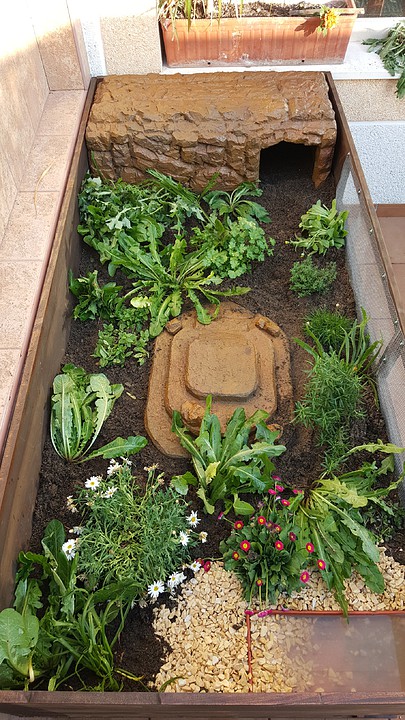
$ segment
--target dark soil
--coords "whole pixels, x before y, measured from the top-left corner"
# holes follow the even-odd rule
[[[333,310],[338,304],[341,311],[355,319],[355,305],[345,265],[344,252],[331,251],[327,258],[337,263],[338,279],[327,294],[299,298],[290,291],[290,270],[300,253],[284,243],[297,233],[301,215],[318,199],[329,206],[335,195],[334,183],[330,178],[317,191],[311,181],[313,150],[300,145],[292,146],[281,144],[263,153],[261,179],[263,194],[260,201],[267,209],[272,220],[269,232],[277,240],[273,256],[262,263],[255,264],[252,273],[237,280],[252,289],[249,294],[236,299],[239,304],[274,320],[290,339],[291,369],[295,401],[303,396],[308,355],[293,342],[294,337],[303,337],[303,320],[308,313],[321,305]],[[53,518],[61,519],[67,530],[78,521],[66,508],[66,495],[74,494],[87,476],[105,473],[107,461],[97,460],[77,466],[67,463],[57,456],[48,438],[45,445],[33,526],[31,548],[37,551],[46,524]],[[141,367],[129,360],[124,368],[108,368],[106,372],[111,382],[122,382],[126,390],[117,403],[100,436],[100,445],[117,436],[146,434],[143,420],[151,358]],[[117,665],[128,669],[135,675],[143,675],[145,682],[153,677],[162,662],[162,646],[151,630],[151,608],[146,610],[134,609],[129,615],[125,632],[117,649]],[[277,473],[288,482],[302,487],[320,475],[322,454],[310,432],[304,431],[290,422],[290,418],[281,418],[284,429],[282,441],[288,449],[277,461]],[[81,323],[73,322],[65,360],[85,367],[88,372],[100,371],[92,355],[96,344],[98,329],[97,323]],[[366,416],[353,427],[352,445],[387,438],[384,423],[371,394],[366,400]],[[157,463],[167,478],[190,469],[189,461],[166,458],[150,443],[141,453],[133,457],[134,474],[143,474],[143,467]],[[198,550],[204,549],[205,557],[218,557],[218,543],[227,532],[227,524],[200,513],[204,520],[198,528],[209,532],[209,542]],[[80,271],[81,275],[99,266],[97,255],[84,245]],[[405,539],[402,531],[389,544],[389,550],[398,562],[402,560]],[[201,509],[198,498],[193,497],[191,507]],[[132,685],[126,689],[141,689]]]
[[[241,3],[237,1],[236,8],[234,3],[222,3],[220,14],[218,8],[218,4],[216,1],[212,15],[213,18],[234,18],[238,16],[249,17],[281,17],[311,14],[319,12],[321,5],[325,5],[332,7],[346,7],[346,0],[332,0],[326,3],[313,1],[314,2],[279,3],[269,1],[267,2],[244,2],[241,13]],[[207,11],[207,2],[197,1],[193,9],[193,17],[196,19],[207,19],[211,18],[211,13]],[[178,18],[186,17],[183,10],[181,8],[178,12]]]

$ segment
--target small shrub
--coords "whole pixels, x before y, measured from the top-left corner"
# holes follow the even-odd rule
[[[313,262],[310,256],[301,262],[295,262],[291,270],[291,278],[290,289],[300,297],[307,296],[314,293],[323,293],[329,289],[337,277],[336,267],[336,263],[332,262],[327,264],[324,268],[318,268]]]
[[[349,333],[353,324],[352,320],[338,312],[332,312],[323,307],[315,310],[305,318],[304,327],[304,332],[310,337],[315,337],[321,344],[325,351],[333,350],[338,354],[345,337],[345,333]]]
[[[259,503],[259,510],[247,521],[237,520],[229,538],[221,543],[220,548],[223,555],[225,569],[236,574],[242,585],[245,598],[251,606],[253,598],[257,596],[260,604],[267,608],[271,604],[275,604],[280,593],[290,594],[294,591],[298,591],[304,586],[308,573],[304,571],[310,561],[310,557],[305,549],[305,544],[300,539],[300,530],[293,515],[289,511],[290,501],[285,497],[282,501],[286,506],[280,502],[280,492],[275,490],[275,495],[268,496],[267,501]]]
[[[163,585],[172,574],[190,560],[189,549],[196,544],[197,534],[190,529],[199,523],[197,516],[193,524],[187,516],[188,505],[172,488],[162,488],[162,475],[155,476],[155,468],[149,469],[146,487],[143,493],[131,473],[130,464],[126,460],[122,464],[112,461],[105,480],[101,477],[90,477],[76,499],[68,498],[69,509],[82,511],[85,517],[82,527],[78,528],[77,548],[79,552],[79,569],[86,579],[86,586],[93,589],[100,584],[118,583],[130,599],[141,599],[153,583]]]
[[[334,352],[328,353],[324,352],[315,357],[314,363],[309,372],[309,380],[307,384],[304,398],[302,402],[297,402],[295,415],[296,419],[307,427],[317,428],[319,432],[319,444],[327,446],[326,457],[326,465],[335,464],[342,456],[347,451],[350,425],[353,420],[363,416],[361,405],[363,390],[361,378],[354,368],[346,363]]]

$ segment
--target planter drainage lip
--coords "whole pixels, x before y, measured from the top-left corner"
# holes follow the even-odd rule
[[[0,712],[29,717],[56,717],[108,719],[138,718],[138,720],[173,719],[179,720],[191,716],[197,720],[244,717],[261,719],[275,713],[278,718],[339,718],[358,715],[363,716],[398,715],[405,712],[405,692],[317,692],[279,693],[270,692],[238,693],[164,693],[114,692],[32,691],[7,690],[0,692]],[[35,494],[39,466],[37,456],[33,457],[32,448],[36,446],[26,443],[26,434],[14,429],[8,460],[0,472],[7,500],[0,509],[0,528],[4,542],[2,570],[2,600],[7,596],[13,556],[14,562],[22,543],[26,543],[29,532],[30,521],[26,505]],[[358,159],[331,75],[326,73],[338,121],[340,139],[334,163],[336,175],[339,179],[345,157],[351,154],[354,168],[364,192],[370,217],[380,242],[381,236],[375,214]],[[37,386],[31,384],[31,375],[22,382],[21,391],[31,398],[19,401],[20,417],[23,409],[31,409],[30,426],[37,424],[36,432],[40,437],[44,426],[39,420],[39,413],[43,408],[49,377],[41,380],[41,395],[38,400]],[[75,157],[67,185],[72,206],[76,203],[72,195],[86,168],[84,157],[84,127],[88,116],[84,115],[79,133]],[[312,617],[343,616],[340,611],[283,611],[279,614],[294,617]],[[405,611],[350,611],[348,616],[370,616],[405,617]],[[46,371],[50,375],[50,367],[45,367],[46,349],[39,350],[36,345],[28,352],[38,360],[40,374]],[[51,297],[57,297],[61,285],[56,277],[48,291]],[[67,223],[72,222],[73,211],[66,208],[64,218]],[[67,241],[67,250],[74,256],[74,240]],[[95,79],[89,90],[88,111],[95,85]],[[64,347],[55,344],[61,356]],[[383,245],[383,261],[387,258]],[[32,364],[34,360],[28,353],[28,358]],[[51,259],[50,268],[56,262]],[[50,301],[51,314],[54,307]],[[70,266],[70,257],[65,260]],[[38,324],[44,319],[39,316]]]

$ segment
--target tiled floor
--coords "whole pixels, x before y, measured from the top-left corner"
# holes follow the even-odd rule
[[[23,178],[4,233],[0,241],[0,448],[2,445],[8,412],[18,381],[38,301],[63,194],[67,168],[70,161],[85,98],[85,92],[80,90],[50,92],[39,125],[26,165]]]

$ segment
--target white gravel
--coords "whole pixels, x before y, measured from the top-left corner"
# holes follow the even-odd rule
[[[172,678],[179,678],[165,688],[167,692],[249,692],[246,619],[245,615],[246,603],[243,599],[239,581],[219,563],[213,563],[209,572],[200,571],[184,588],[174,609],[162,606],[154,611],[154,627],[156,634],[165,640],[172,648],[158,674],[155,686],[159,687]],[[251,619],[254,691],[290,692],[308,690],[324,690],[325,677],[320,688],[311,658],[313,654],[313,619],[279,616]],[[381,596],[369,591],[360,577],[354,576],[345,584],[350,610],[405,610],[405,568],[386,556],[382,548],[379,566],[385,578],[386,590]],[[314,572],[305,588],[289,598],[280,598],[279,607],[302,610],[340,610],[339,606],[325,586],[319,573]],[[329,667],[327,676],[334,686],[341,686],[354,692],[349,668],[339,673]],[[373,618],[367,622],[377,622]]]

